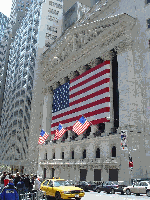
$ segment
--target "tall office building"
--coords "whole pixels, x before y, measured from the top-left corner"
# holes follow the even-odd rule
[[[4,99],[2,113],[2,141],[1,146],[2,150],[1,159],[2,160],[6,161],[5,164],[12,164],[12,161],[18,164],[17,160],[27,160],[28,139],[29,135],[30,113],[31,107],[32,93],[34,74],[35,61],[36,57],[38,29],[40,12],[40,4],[34,1],[27,13],[25,18],[21,21],[20,27],[17,31],[13,41],[10,46],[9,62],[7,71],[6,82],[5,86]]]
[[[8,39],[9,33],[8,26],[9,22],[9,18],[2,13],[0,11],[0,93],[1,91],[1,86],[3,77],[4,67],[5,56],[6,50]]]

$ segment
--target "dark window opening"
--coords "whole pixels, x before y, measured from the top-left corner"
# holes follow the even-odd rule
[[[91,131],[91,127],[89,126],[86,131],[86,135],[89,136]]]
[[[64,159],[64,152],[62,152],[62,159]]]
[[[101,132],[99,133],[103,133],[105,130],[105,123],[102,123],[98,124],[98,130]]]
[[[150,0],[146,0],[146,4],[149,4],[150,2]]]
[[[53,159],[55,159],[55,153],[53,153]]]
[[[72,159],[74,159],[74,149],[72,152]]]
[[[86,157],[86,150],[84,148],[83,155],[83,159],[87,158]]]
[[[116,157],[116,147],[114,145],[112,148],[112,157]]]
[[[101,149],[97,148],[96,153],[96,158],[100,158],[100,150]]]
[[[94,181],[101,181],[101,169],[94,169]]]
[[[118,169],[109,169],[109,181],[118,181]]]
[[[47,160],[47,153],[45,153],[45,160]]]
[[[86,169],[80,169],[80,181],[86,181],[87,171]]]
[[[113,89],[113,100],[114,116],[114,128],[118,128],[119,126],[119,97],[118,82],[118,66],[117,57],[117,53],[113,48],[112,53],[113,53],[112,66],[112,73]]]

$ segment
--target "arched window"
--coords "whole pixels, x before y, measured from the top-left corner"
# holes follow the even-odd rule
[[[53,159],[55,159],[55,153],[53,153]]]
[[[62,152],[62,159],[64,159],[64,152]]]
[[[91,131],[91,127],[89,126],[86,131],[86,136],[89,136]]]
[[[86,150],[84,148],[83,155],[83,159],[86,158]]]
[[[96,158],[100,158],[100,150],[101,149],[97,148],[96,153]]]
[[[116,157],[116,147],[114,145],[112,148],[112,157]]]
[[[45,160],[47,160],[47,151],[45,154]]]
[[[74,150],[70,153],[72,153],[72,159],[74,159]]]

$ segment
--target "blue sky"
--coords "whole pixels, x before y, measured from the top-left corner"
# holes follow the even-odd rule
[[[1,12],[7,16],[8,18],[10,15],[11,7],[12,1],[13,0],[0,0],[0,12]]]

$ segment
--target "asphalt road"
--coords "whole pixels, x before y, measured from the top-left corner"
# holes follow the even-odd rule
[[[90,191],[92,192],[85,192],[85,196],[80,200],[107,200],[111,199],[110,200],[114,199],[119,200],[133,200],[131,199],[136,200],[136,199],[140,200],[144,200],[147,199],[147,200],[149,199],[150,200],[150,197],[148,197],[144,194],[142,194],[139,196],[133,195],[135,194],[129,195],[122,195],[119,193],[111,194],[107,194],[103,192],[99,193],[95,192]]]

